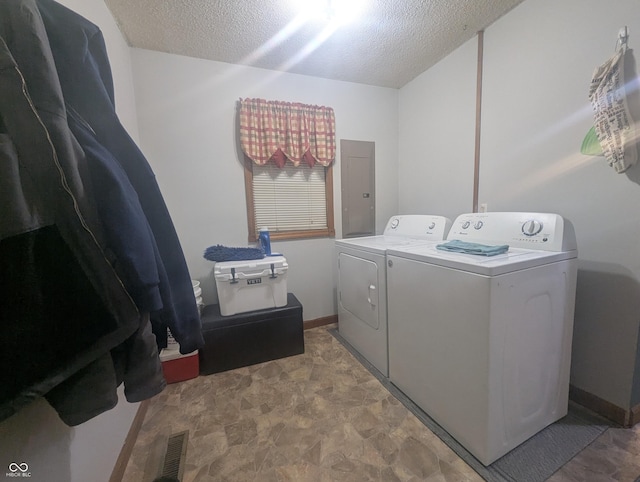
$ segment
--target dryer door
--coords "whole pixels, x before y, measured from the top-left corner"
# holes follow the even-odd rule
[[[339,277],[340,301],[344,309],[348,311],[368,325],[375,329],[379,328],[380,321],[379,316],[379,276],[384,275],[376,262],[341,252],[339,256]]]

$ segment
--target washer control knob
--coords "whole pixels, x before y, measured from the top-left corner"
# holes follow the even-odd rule
[[[392,229],[396,229],[397,228],[399,224],[399,220],[396,218],[395,218],[391,221],[391,225],[390,225]]]
[[[525,222],[522,226],[522,233],[526,236],[533,236],[541,232],[543,227],[542,223],[534,219],[532,219]]]
[[[482,228],[484,223],[483,222],[479,220],[474,225],[474,229],[478,230]]]
[[[392,260],[388,260],[387,264],[389,265],[387,266],[391,268],[393,266],[393,262]]]
[[[471,221],[464,221],[462,225],[462,229],[468,229],[471,223],[469,222]]]
[[[428,227],[429,230],[433,230],[435,228],[436,224],[435,222],[432,222]]]

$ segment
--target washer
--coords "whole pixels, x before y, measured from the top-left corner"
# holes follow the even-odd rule
[[[507,253],[490,257],[441,251],[434,245],[390,248],[387,253],[389,267],[387,271],[389,326],[389,379],[481,462],[488,465],[567,413],[571,347],[577,272],[577,250],[574,230],[570,222],[555,214],[537,213],[472,213],[459,216],[453,223],[447,238],[489,245],[510,245]]]
[[[386,260],[386,252],[388,248],[440,242],[444,240],[452,222],[445,217],[429,215],[398,215],[390,218],[382,235],[336,240],[336,249],[338,281],[337,285],[338,303],[338,327],[341,335],[386,377],[388,377],[387,301]]]

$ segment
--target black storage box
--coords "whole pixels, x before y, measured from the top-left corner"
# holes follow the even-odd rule
[[[288,293],[286,306],[253,311],[229,316],[221,316],[219,304],[206,305],[201,313],[202,329],[205,345],[199,351],[199,370],[201,375],[207,375],[276,359],[304,353],[304,346],[302,312],[302,305],[292,293]]]

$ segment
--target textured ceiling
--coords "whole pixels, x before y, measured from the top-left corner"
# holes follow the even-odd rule
[[[353,22],[336,30],[322,42],[317,41],[327,24],[322,22],[296,23],[296,13],[292,6],[294,0],[105,0],[130,45],[135,47],[242,65],[386,87],[399,88],[436,63],[523,0],[367,0],[364,12]]]

